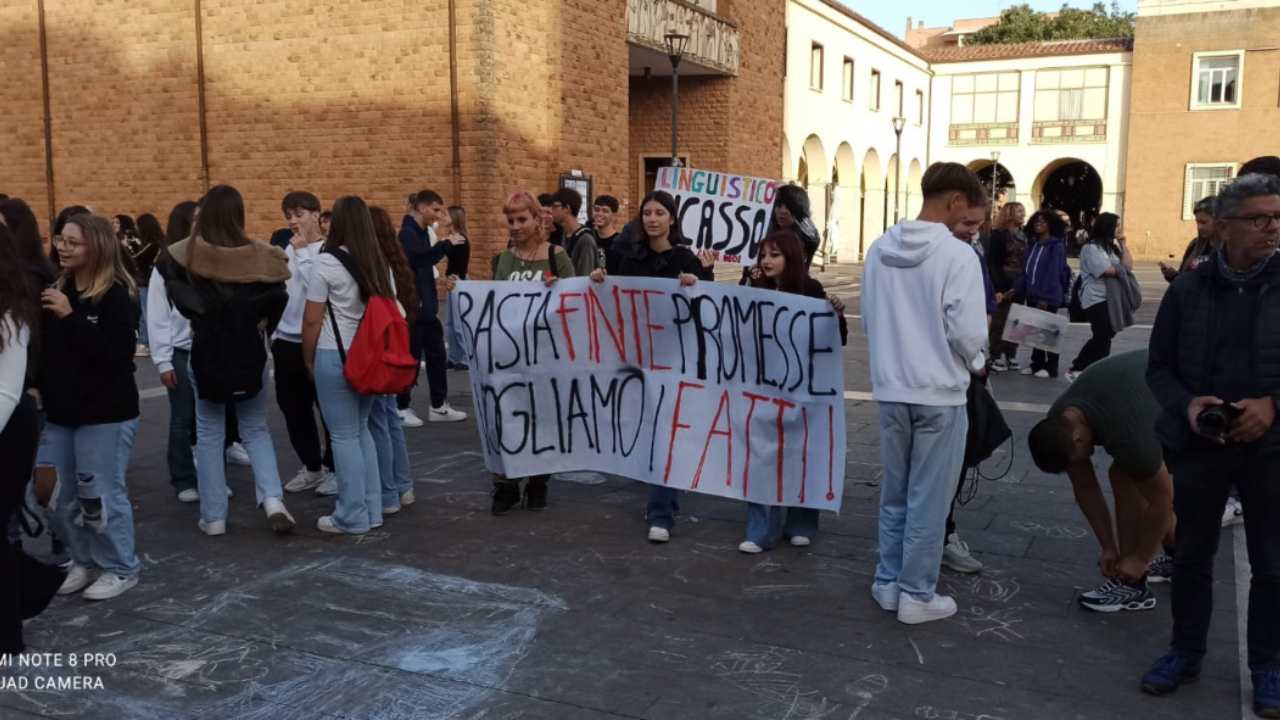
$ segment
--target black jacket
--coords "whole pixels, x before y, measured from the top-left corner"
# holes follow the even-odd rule
[[[616,271],[609,271],[620,276],[664,278],[675,279],[682,274],[692,274],[702,280],[711,281],[715,279],[713,270],[705,268],[694,252],[685,244],[674,245],[671,250],[661,253],[656,253],[651,250],[644,236],[643,230],[632,227],[631,231],[618,238],[614,243],[616,258]]]
[[[195,322],[216,305],[231,305],[250,309],[261,323],[266,337],[272,334],[289,300],[285,283],[290,277],[287,256],[277,247],[264,243],[253,242],[248,245],[234,248],[215,247],[197,238],[184,240],[171,246],[155,263],[166,283],[166,289],[171,301],[181,314]],[[194,270],[188,270],[188,244],[198,242]]]
[[[1258,275],[1241,287],[1225,279],[1220,269],[1220,256],[1215,254],[1194,270],[1181,273],[1166,292],[1151,333],[1147,381],[1163,411],[1156,428],[1162,443],[1173,452],[1211,447],[1209,442],[1192,435],[1186,413],[1193,397],[1231,393],[1239,397],[1222,397],[1227,401],[1267,396],[1280,401],[1280,255],[1273,256]],[[1280,451],[1280,423],[1276,423],[1263,437],[1245,450]],[[1223,358],[1222,332],[1240,333],[1245,357]]]
[[[807,297],[826,300],[828,296],[822,283],[813,277],[807,277],[801,294]],[[837,313],[842,345],[847,345],[848,335],[847,319],[843,313]],[[764,289],[775,289],[771,281],[765,278],[747,283],[749,286]]]
[[[134,357],[140,308],[123,283],[114,284],[96,303],[85,299],[69,284],[65,291],[72,308],[71,314],[61,320],[46,312],[42,317],[42,351],[37,383],[49,422],[67,427],[123,422],[139,416],[138,390],[134,378]]]

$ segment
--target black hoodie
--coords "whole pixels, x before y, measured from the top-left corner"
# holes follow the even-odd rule
[[[37,383],[49,422],[68,427],[120,422],[136,418],[139,414],[138,390],[134,378],[134,356],[140,308],[124,284],[117,282],[96,303],[84,298],[70,285],[64,290],[73,310],[67,317],[59,319],[49,313],[43,313],[41,360]]]

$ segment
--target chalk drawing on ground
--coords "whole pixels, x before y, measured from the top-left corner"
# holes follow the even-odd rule
[[[568,609],[558,597],[533,589],[479,582],[376,561],[346,558],[330,561],[298,562],[219,592],[196,593],[138,607],[133,625],[122,634],[95,642],[89,650],[116,655],[118,666],[102,673],[105,690],[79,694],[48,690],[8,696],[8,705],[50,716],[113,716],[135,720],[168,720],[191,717],[233,717],[245,720],[299,720],[330,717],[359,717],[383,720],[449,717],[481,707],[503,688],[532,646],[543,618]],[[102,617],[87,623],[63,623],[61,629],[93,637]],[[296,622],[279,623],[280,605],[288,605]],[[52,675],[80,675],[79,669],[60,668]]]

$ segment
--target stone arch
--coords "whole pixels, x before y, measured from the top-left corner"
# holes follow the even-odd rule
[[[797,176],[797,167],[793,158],[790,144],[788,139],[784,136],[782,144],[782,153],[781,158],[782,166],[781,179],[785,181],[794,181]]]
[[[830,193],[832,222],[828,223],[828,233],[826,248],[829,256],[848,258],[856,257],[859,232],[859,207],[860,183],[855,155],[851,144],[847,141],[841,143],[837,149],[833,166],[833,180]]]
[[[990,159],[982,158],[970,162],[968,166],[977,176],[989,193],[993,193],[993,213],[1008,202],[1019,201],[1016,179],[1008,166],[1004,163],[998,163],[999,170],[995,185],[992,184],[996,163]]]
[[[803,175],[797,174],[798,182],[805,186],[810,202],[811,219],[822,238],[826,235],[829,197],[828,190],[831,177],[831,165],[825,149],[817,135],[809,135],[802,148],[801,157],[806,171]]]
[[[1072,223],[1072,229],[1088,226],[1101,210],[1104,188],[1101,176],[1091,164],[1078,158],[1060,158],[1046,165],[1037,176],[1032,185],[1031,200],[1036,203],[1037,209],[1049,208],[1066,212]]]
[[[918,158],[911,161],[905,181],[905,196],[904,205],[907,209],[905,213],[905,217],[914,218],[919,214],[922,204],[922,193],[921,186],[923,171],[922,164]]]
[[[884,177],[878,152],[873,148],[867,151],[862,163],[860,178],[860,185],[858,255],[859,260],[863,259],[872,242],[883,232]]]

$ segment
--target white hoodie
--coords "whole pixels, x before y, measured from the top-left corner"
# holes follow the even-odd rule
[[[920,221],[902,221],[874,243],[866,258],[861,299],[863,323],[870,344],[870,375],[875,400],[932,406],[964,406],[971,368],[980,369],[984,366],[987,331],[985,296],[979,259],[966,242],[956,239],[944,224]]]

